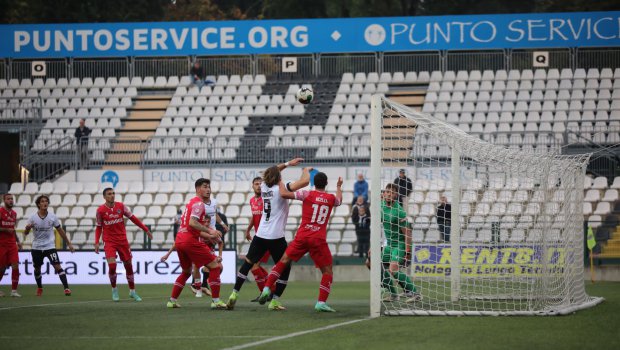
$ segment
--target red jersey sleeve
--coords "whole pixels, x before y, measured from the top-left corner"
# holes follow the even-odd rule
[[[307,190],[299,190],[295,192],[295,199],[302,201],[307,198],[310,192]]]
[[[96,214],[96,226],[101,227],[103,226],[103,220],[101,211],[101,207],[97,209]]]
[[[195,218],[200,219],[204,216],[206,211],[204,203],[200,202],[197,202],[193,204],[191,208],[191,212],[190,216]]]
[[[126,205],[122,204],[121,203],[122,207],[123,215],[128,218],[129,218],[133,215],[132,213]]]

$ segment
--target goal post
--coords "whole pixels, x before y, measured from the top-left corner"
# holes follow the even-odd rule
[[[552,315],[569,313],[601,303],[603,298],[589,297],[585,291],[583,245],[583,183],[589,155],[564,156],[542,144],[527,149],[514,146],[508,148],[494,144],[495,134],[486,134],[481,138],[469,134],[444,120],[419,112],[376,94],[371,102],[371,162],[370,169],[371,227],[370,316],[386,315]]]

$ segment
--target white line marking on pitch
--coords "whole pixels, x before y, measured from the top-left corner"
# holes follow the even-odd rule
[[[57,303],[43,304],[37,304],[29,305],[15,306],[0,308],[0,311],[11,310],[15,309],[30,308],[38,307],[57,306],[72,305],[81,304],[93,303],[106,302],[111,302],[111,299],[105,299],[103,300],[80,301],[76,302]],[[145,297],[141,299],[149,299],[160,298],[162,297]]]
[[[94,340],[101,339],[171,339],[203,339],[226,338],[266,338],[270,336],[256,336],[250,335],[246,336],[240,335],[236,336],[232,335],[231,336],[221,335],[198,336],[186,335],[181,335],[179,336],[0,336],[0,339],[56,339],[60,340],[65,339],[90,339]]]
[[[221,350],[235,350],[244,349],[273,342],[286,339],[308,334],[319,332],[336,328],[356,323],[363,321],[369,320],[371,318],[363,318],[335,324],[303,331],[296,332],[280,336],[270,338],[254,342],[231,347],[223,349]]]

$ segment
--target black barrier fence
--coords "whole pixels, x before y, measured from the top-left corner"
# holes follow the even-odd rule
[[[209,56],[100,58],[86,59],[65,59],[19,60],[5,59],[0,61],[0,79],[19,79],[38,78],[33,74],[33,61],[45,63],[47,78],[119,77],[176,76],[184,76],[188,74],[192,64],[197,60],[204,67],[206,75],[257,75],[278,76],[293,74],[307,77],[316,76],[339,76],[346,72],[402,72],[478,70],[492,70],[568,68],[620,68],[620,48],[541,48],[535,49],[479,50],[475,51],[420,51],[385,53],[381,52],[350,54],[276,55]],[[295,69],[290,72],[283,71],[283,61],[287,61],[295,60]]]

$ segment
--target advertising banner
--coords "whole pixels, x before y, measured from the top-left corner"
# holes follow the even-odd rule
[[[463,50],[511,48],[620,46],[620,12],[589,12],[415,17],[343,18],[325,19],[217,21],[191,22],[108,23],[0,25],[0,53],[1,57],[26,58],[96,57],[276,54],[346,53],[357,52],[432,50]]]
[[[546,272],[553,274],[559,274],[563,272],[566,258],[566,252],[564,248],[556,247],[547,247],[546,249],[539,245],[495,246],[473,245],[469,246],[461,246],[461,277],[501,277],[524,276],[534,276],[544,273],[543,262],[547,261]],[[421,244],[415,246],[412,266],[415,277],[449,277],[452,271],[451,264],[451,248],[449,244]]]
[[[61,265],[65,271],[70,285],[85,284],[109,284],[107,264],[103,253],[97,254],[91,251],[86,252],[82,251],[73,253],[62,251],[59,254]],[[164,251],[133,251],[133,265],[136,284],[168,284],[172,285],[180,273],[181,269],[177,254],[173,253],[165,263],[159,260],[165,253]],[[236,276],[236,251],[224,251],[222,264],[224,268],[221,275],[221,283],[234,283]],[[20,284],[36,284],[34,277],[34,270],[30,252],[19,252],[20,270]],[[46,259],[42,269],[43,282],[45,285],[62,284],[51,266]],[[124,268],[122,263],[118,261],[117,271],[119,284],[125,284]],[[4,285],[11,284],[10,268],[8,268],[0,284]]]

